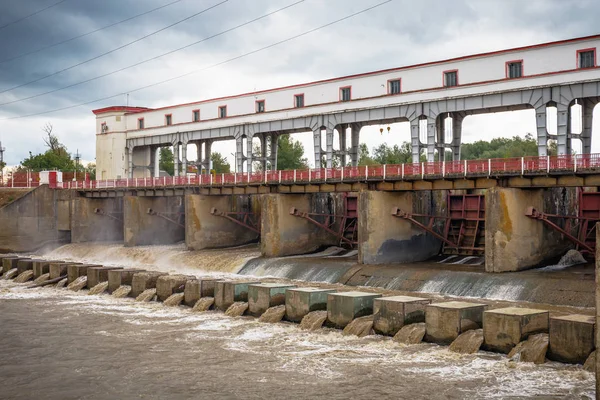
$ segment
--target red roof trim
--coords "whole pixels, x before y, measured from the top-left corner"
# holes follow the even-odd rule
[[[93,110],[92,111],[95,115],[107,113],[112,112],[122,112],[131,113],[147,111],[151,111],[152,109],[144,107],[138,107],[118,106],[112,106],[103,108],[99,109]]]

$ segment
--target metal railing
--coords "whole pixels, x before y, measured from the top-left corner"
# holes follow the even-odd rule
[[[193,186],[207,187],[290,184],[334,183],[343,182],[352,183],[356,182],[407,181],[425,179],[453,179],[464,178],[580,174],[600,174],[600,154],[583,154],[585,155],[536,156],[515,158],[437,162],[408,163],[404,164],[294,170],[275,170],[247,173],[225,173],[194,175],[189,175],[182,177],[169,177],[114,179],[78,182],[72,181],[62,183],[63,189],[84,189],[142,188],[153,187]]]

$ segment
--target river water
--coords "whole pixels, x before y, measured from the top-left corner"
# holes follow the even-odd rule
[[[108,295],[88,296],[86,292],[71,292],[53,288],[27,289],[10,281],[0,282],[0,399],[206,399],[210,398],[239,399],[287,398],[296,399],[328,398],[333,399],[446,399],[594,398],[594,377],[579,367],[549,362],[540,366],[512,363],[500,354],[481,352],[474,355],[458,355],[449,352],[447,347],[425,344],[405,347],[379,335],[360,338],[342,336],[341,331],[325,329],[312,333],[300,330],[298,325],[285,323],[269,324],[248,317],[230,318],[216,312],[194,313],[187,307],[166,307],[159,303],[137,303],[130,299],[114,299]]]

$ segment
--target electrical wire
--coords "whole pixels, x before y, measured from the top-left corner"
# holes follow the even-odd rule
[[[132,20],[151,13],[167,7],[180,2],[184,0],[176,0],[166,4],[142,13],[105,26],[88,32],[83,34],[66,39],[29,52],[23,53],[19,55],[9,58],[0,61],[0,65],[1,64],[19,59],[42,51],[51,48],[70,42],[75,40],[98,32]]]
[[[0,94],[8,92],[43,80],[69,70],[103,57],[110,54],[155,35],[172,27],[182,23],[215,8],[229,1],[230,0],[222,0],[222,1],[176,22],[151,33],[135,40],[127,43],[104,53],[55,72],[38,78],[28,82],[0,91]]]
[[[215,64],[180,75],[140,87],[105,97],[64,107],[53,109],[32,114],[3,118],[0,121],[20,119],[63,111],[100,102],[143,90],[169,82],[220,66],[246,57],[291,41],[349,19],[384,5],[394,0],[386,0],[341,18],[320,26],[271,44],[234,57]]]
[[[18,23],[24,20],[41,13],[49,9],[59,5],[68,0],[61,0],[51,5],[37,11],[33,13],[8,23],[4,25],[0,26],[0,30],[2,30],[10,26]]]
[[[194,42],[187,45],[147,59],[94,77],[59,88],[22,98],[0,103],[0,106],[8,105],[44,96],[48,94],[54,93],[106,77],[114,74],[146,63],[180,51],[201,43],[223,35],[260,20],[268,17],[304,2],[306,0],[300,0],[296,2],[273,11],[233,27]]]

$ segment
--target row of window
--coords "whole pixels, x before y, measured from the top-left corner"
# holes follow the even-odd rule
[[[578,66],[579,69],[592,68],[596,67],[596,58],[595,49],[577,50]],[[506,77],[510,79],[522,78],[523,74],[523,61],[520,60],[506,62]],[[459,85],[458,76],[458,70],[443,71],[443,83],[444,87],[453,87]],[[401,79],[389,80],[387,86],[388,94],[392,95],[401,93]],[[347,86],[339,88],[339,100],[343,102],[352,100],[351,86]],[[294,108],[301,108],[305,106],[304,98],[304,94],[294,94]],[[255,113],[262,113],[266,111],[265,104],[265,100],[256,100]],[[227,106],[218,106],[218,118],[227,118]],[[192,121],[196,122],[200,121],[200,110],[192,110]],[[170,126],[173,122],[171,113],[165,116],[165,125]],[[144,118],[138,119],[138,129],[144,129]]]

